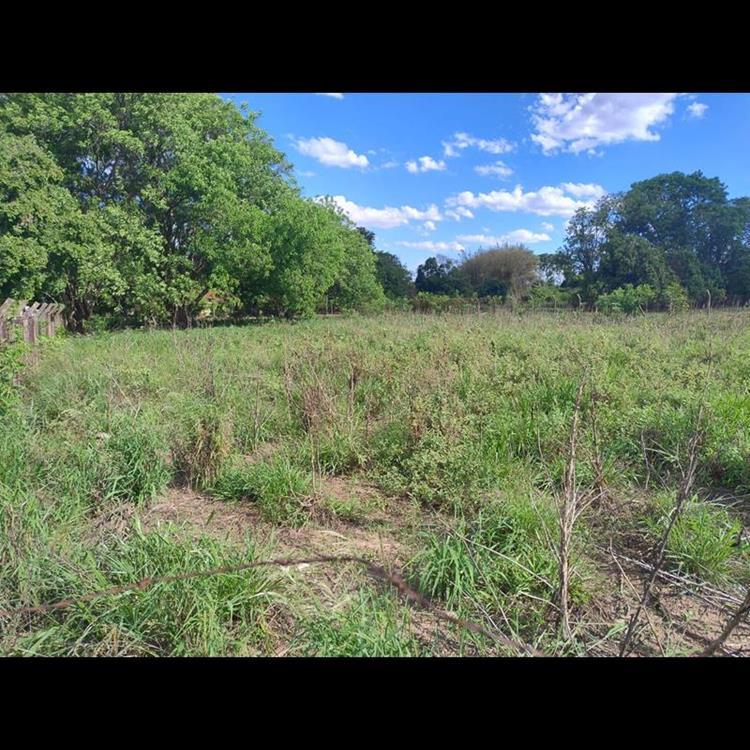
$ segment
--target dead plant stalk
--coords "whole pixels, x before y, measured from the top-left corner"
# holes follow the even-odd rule
[[[668,523],[656,548],[652,571],[644,586],[643,592],[639,603],[630,619],[628,628],[621,644],[619,656],[624,656],[631,641],[642,610],[647,607],[650,600],[654,583],[659,575],[666,557],[666,550],[672,529],[677,521],[686,502],[691,497],[697,466],[698,449],[704,435],[701,428],[703,417],[703,405],[701,405],[696,422],[696,428],[688,444],[688,462],[678,489],[676,501]]]
[[[562,493],[558,494],[557,499],[559,539],[557,548],[559,584],[556,598],[558,607],[557,626],[562,637],[567,641],[572,635],[570,624],[569,605],[570,567],[572,543],[575,524],[581,515],[600,495],[601,491],[589,491],[581,493],[577,485],[576,469],[577,447],[581,406],[586,380],[582,379],[578,387],[572,420],[568,457],[565,470]]]

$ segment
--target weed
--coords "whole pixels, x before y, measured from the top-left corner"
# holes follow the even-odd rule
[[[709,501],[701,500],[694,496],[684,507],[672,530],[667,547],[667,560],[672,562],[674,567],[700,579],[716,583],[726,583],[727,577],[732,570],[732,562],[742,555],[743,549],[737,544],[741,526],[740,521],[734,519],[726,509]],[[670,492],[663,492],[655,498],[652,516],[646,518],[650,533],[656,538],[661,534],[668,520],[670,510],[674,502]]]
[[[256,502],[262,514],[269,522],[299,525],[306,519],[306,500],[312,489],[311,479],[309,475],[290,461],[286,455],[278,455],[267,461],[250,462],[234,462],[218,475],[211,491],[215,497],[226,500],[244,500]]]

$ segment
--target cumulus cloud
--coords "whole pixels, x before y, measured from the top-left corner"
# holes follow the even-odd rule
[[[566,183],[559,187],[545,186],[536,191],[524,192],[521,185],[517,185],[513,191],[494,191],[476,194],[470,191],[465,191],[446,199],[446,205],[449,210],[457,211],[462,208],[473,209],[484,207],[493,211],[524,212],[545,216],[571,217],[578,208],[591,206],[594,202],[594,198],[605,194],[602,186],[581,184]],[[577,199],[584,196],[590,200]],[[572,186],[575,192],[568,190]],[[445,215],[451,215],[447,209]]]
[[[534,142],[540,145],[545,155],[562,151],[574,153],[586,152],[595,153],[598,147],[629,141],[659,141],[660,135],[654,128],[665,123],[674,111],[674,102],[678,95],[674,93],[595,93],[573,94],[552,93],[539,95],[535,104],[531,109],[535,132],[531,137]]]
[[[543,222],[541,223],[542,229],[543,229],[548,232],[554,231],[555,228],[554,225],[548,222]]]
[[[455,208],[450,209],[445,211],[446,216],[455,220],[459,221],[463,218],[474,218],[474,213],[464,206],[456,205]]]
[[[513,170],[501,161],[497,161],[493,164],[481,165],[475,166],[474,170],[481,176],[491,176],[498,177],[502,179],[506,178],[513,174]]]
[[[334,166],[343,168],[360,167],[368,167],[369,161],[365,154],[358,155],[344,143],[335,140],[327,137],[305,139],[301,138],[294,141],[294,146],[301,154],[312,157],[325,166]]]
[[[395,243],[396,245],[409,248],[431,251],[432,252],[441,252],[445,251],[460,252],[465,250],[464,244],[455,241],[451,242],[439,241],[401,241]]]
[[[329,97],[334,98],[340,100],[344,98],[344,94],[342,93],[317,93],[316,95]]]
[[[579,198],[592,198],[596,199],[604,195],[605,192],[601,185],[588,183],[575,183],[565,182],[567,183],[562,183],[560,187],[567,193]]]
[[[409,161],[405,164],[407,171],[414,174],[422,172],[433,171],[442,171],[446,169],[446,165],[444,161],[437,161],[429,156],[422,156],[416,161]]]
[[[506,243],[515,243],[532,244],[551,240],[550,236],[545,233],[539,233],[533,232],[527,229],[517,229],[499,236],[495,236],[482,234],[470,235],[459,235],[456,239],[468,243],[473,243],[486,246],[502,245]]]
[[[486,152],[494,154],[500,154],[507,153],[513,150],[515,145],[503,138],[491,140],[487,139],[477,138],[465,132],[458,132],[453,135],[452,139],[442,142],[445,157],[455,157],[460,156],[462,150],[470,147],[474,147]]]
[[[427,221],[422,225],[423,229],[427,232],[431,232],[436,230],[436,224],[432,221]]]
[[[708,105],[698,102],[692,102],[687,108],[689,115],[693,118],[702,119],[704,116],[708,108]]]
[[[408,224],[410,221],[433,222],[441,221],[443,217],[436,205],[432,204],[423,211],[409,206],[376,208],[361,206],[340,195],[333,197],[333,201],[345,212],[355,224],[371,228],[389,229]]]

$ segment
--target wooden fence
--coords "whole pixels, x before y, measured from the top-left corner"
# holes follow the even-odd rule
[[[64,326],[62,314],[64,305],[55,303],[30,303],[7,298],[0,306],[0,341],[10,341],[22,338],[26,343],[36,343],[41,336],[53,336],[58,329]]]

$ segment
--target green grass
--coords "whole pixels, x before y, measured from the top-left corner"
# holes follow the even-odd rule
[[[254,569],[243,572],[194,578],[185,581],[158,583],[142,590],[122,593],[74,605],[64,610],[34,617],[31,622],[20,625],[14,637],[2,638],[3,652],[12,655],[100,655],[203,656],[253,653],[265,639],[264,619],[276,592],[268,572]],[[207,537],[188,541],[175,530],[144,533],[137,529],[126,539],[113,539],[90,551],[78,546],[63,554],[32,550],[16,574],[14,603],[31,606],[135,582],[146,577],[160,577],[241,564],[255,559],[256,552],[251,543],[241,550],[227,548]],[[10,571],[6,571],[3,578],[7,585]]]
[[[370,590],[360,590],[338,612],[325,613],[301,620],[296,647],[300,655],[312,656],[410,657],[428,655],[430,651],[415,637],[410,628],[410,612],[393,595],[374,593]]]
[[[703,580],[718,584],[725,584],[735,570],[750,569],[750,545],[740,541],[741,521],[731,515],[727,509],[716,504],[695,498],[685,503],[671,531],[667,546],[667,559],[674,568]],[[647,519],[648,527],[654,540],[660,539],[667,524],[675,501],[671,492],[655,497],[654,515]]]
[[[179,331],[126,331],[45,342],[13,382],[22,351],[3,350],[0,365],[0,596],[1,606],[48,601],[140,574],[150,561],[172,571],[238,554],[227,542],[205,539],[192,548],[170,532],[167,542],[134,533],[103,541],[96,531],[99,518],[118,513],[142,516],[168,487],[206,493],[231,502],[255,504],[267,525],[297,527],[327,517],[367,528],[371,514],[367,503],[325,495],[326,477],[354,478],[375,486],[391,507],[419,507],[423,515],[422,533],[400,528],[400,539],[414,558],[407,569],[412,580],[448,608],[532,640],[553,638],[551,598],[557,585],[555,496],[561,491],[578,382],[586,377],[576,467],[581,490],[595,484],[599,465],[612,503],[581,518],[575,533],[572,605],[576,614],[598,590],[596,548],[609,544],[601,529],[618,529],[624,521],[611,511],[633,495],[654,501],[636,520],[654,539],[663,520],[658,498],[674,496],[699,407],[703,405],[707,433],[699,451],[695,491],[742,495],[750,490],[750,314],[744,310],[645,315],[623,320],[584,314],[412,315],[325,317],[301,322]],[[115,640],[126,653],[236,653],[263,647],[263,596],[242,605],[240,590],[205,589],[206,609],[186,590],[170,599],[163,591],[104,603],[26,626],[15,622],[3,638],[13,653],[109,653]],[[738,510],[692,502],[669,542],[669,565],[735,590],[748,580],[747,549],[739,544]],[[310,626],[299,650],[319,653],[406,652],[416,647],[385,600],[375,597]],[[314,501],[324,514],[310,513]]]
[[[444,603],[449,609],[478,620],[510,617],[516,621],[515,632],[531,639],[540,635],[544,629],[550,602],[558,585],[558,567],[553,545],[556,531],[554,511],[548,499],[541,496],[533,498],[514,495],[488,503],[472,520],[461,519],[450,527],[425,533],[422,547],[407,566],[412,582],[427,595]],[[571,592],[572,604],[584,602],[588,594],[585,577],[574,559]]]
[[[305,501],[312,489],[311,475],[295,465],[285,456],[278,455],[269,460],[255,463],[236,463],[227,467],[217,478],[211,490],[215,497],[225,500],[242,500],[256,503],[265,519],[274,523],[285,523],[291,525],[299,525],[304,522],[306,515]]]

